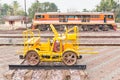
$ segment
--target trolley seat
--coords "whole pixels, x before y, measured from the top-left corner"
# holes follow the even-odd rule
[[[33,37],[29,39],[24,43],[27,44],[33,44],[41,42],[40,41],[40,37]]]

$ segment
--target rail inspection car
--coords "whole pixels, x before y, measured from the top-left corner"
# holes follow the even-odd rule
[[[49,24],[53,24],[55,25],[57,30],[64,30],[65,26],[69,27],[68,28],[72,26],[77,25],[80,31],[103,31],[116,30],[116,26],[117,27],[115,22],[115,18],[113,13],[99,12],[80,12],[72,13],[72,12],[70,13],[66,12],[68,13],[52,12],[49,12],[45,13],[35,13],[32,26],[33,29],[37,29],[35,28],[42,30],[49,30],[50,28],[49,29]]]
[[[79,46],[77,44],[77,26],[75,26],[69,29],[66,28],[65,31],[66,29],[65,33],[61,34],[58,34],[58,33],[54,26],[52,25],[50,25],[51,28],[54,34],[54,37],[51,41],[49,38],[47,42],[41,42],[40,39],[40,33],[38,33],[38,36],[34,34],[32,30],[27,30],[23,32],[24,42],[24,54],[22,55],[24,59],[28,62],[29,65],[36,65],[40,63],[38,62],[62,62],[66,65],[70,66],[74,65],[77,61],[78,58],[81,58],[81,54],[95,54],[98,52],[93,52],[87,51],[85,50],[89,48],[79,48]]]

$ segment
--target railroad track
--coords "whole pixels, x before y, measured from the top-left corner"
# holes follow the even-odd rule
[[[26,65],[9,65],[9,69],[11,70],[18,69],[30,69],[34,70],[39,69],[52,70],[50,69],[61,70],[67,70],[71,69],[76,70],[85,70],[86,69],[86,65],[75,65],[71,66],[59,65],[38,65],[34,66]]]
[[[21,33],[25,30],[0,30],[0,34],[12,34]],[[95,33],[101,33],[101,32],[104,33],[117,32],[119,32],[119,30],[115,31],[101,31],[99,32],[99,31]],[[84,33],[89,32],[90,33],[95,31],[81,31],[81,33]],[[51,31],[39,31],[42,33],[47,32],[51,33]],[[63,31],[57,31],[60,32],[65,32]]]
[[[83,55],[83,58],[77,61],[77,64],[83,64],[87,65],[87,69],[84,71],[72,70],[43,70],[45,69],[37,70],[30,70],[24,69],[26,70],[21,69],[11,70],[10,71],[5,77],[9,78],[7,80],[38,80],[64,80],[67,79],[65,80],[70,80],[69,78],[71,77],[71,80],[81,80],[85,80],[85,78],[86,70],[87,72],[88,74],[86,76],[90,77],[87,79],[90,80],[119,80],[120,78],[119,76],[120,72],[120,53],[119,55],[120,50],[119,47],[96,47],[98,46],[94,47],[95,51],[99,52],[99,54],[91,55]],[[9,64],[11,61],[15,62],[13,63],[14,65],[18,61],[9,55],[15,55],[15,51],[14,53],[13,50],[21,50],[19,49],[23,47],[17,46],[18,47],[6,46],[0,46],[0,48],[1,52],[7,51],[5,52],[7,53],[0,53],[2,54],[10,54],[5,56],[7,60],[6,60],[7,61],[2,63],[4,63],[8,62]],[[1,61],[5,60],[4,58],[1,58]],[[9,57],[13,58],[11,59],[13,60],[7,58]],[[5,69],[6,68],[2,68],[1,71]],[[82,79],[81,78],[83,74],[83,76],[84,78]],[[48,64],[47,62],[43,64]],[[8,52],[8,50],[10,50],[9,53]],[[3,79],[1,80],[5,80],[7,79]],[[51,63],[48,63],[50,64],[51,66]],[[64,79],[62,78],[64,77]]]
[[[120,44],[75,44],[73,45],[84,46],[120,46]],[[0,44],[0,46],[24,46],[24,44]]]
[[[120,46],[120,36],[78,36],[78,44],[74,44],[74,45],[85,46]],[[8,46],[13,46],[11,45],[18,46],[23,46],[23,40],[22,35],[20,36],[16,35],[18,36],[12,36],[14,35],[9,36],[11,35],[2,35],[4,36],[0,36],[0,46],[5,46],[3,45]],[[41,37],[41,41],[45,42],[46,40],[47,42],[47,38],[53,38],[53,36],[49,35],[51,36],[46,35],[42,35]]]
[[[9,65],[10,69],[12,69],[12,71],[10,70],[5,74],[5,78],[8,80],[15,80],[13,79],[18,80],[18,79],[31,80],[39,80],[37,79],[42,80],[69,80],[68,78],[72,78],[71,80],[75,80],[75,78],[77,78],[81,80],[86,80],[88,78],[87,75],[86,71],[80,69],[85,69],[86,67],[85,65],[73,66],[70,67],[62,65],[63,66],[58,65],[61,63],[52,63],[56,65],[52,66],[54,65],[51,66],[51,63],[47,62],[45,64],[45,62],[38,66],[32,66],[26,65],[28,64],[24,61],[20,64],[22,65]],[[72,76],[74,75],[74,72],[76,77]],[[49,76],[49,78],[47,77],[44,76]],[[53,75],[57,74],[56,75],[56,76]]]
[[[115,31],[101,32],[80,32],[78,33],[78,37],[85,38],[120,38],[120,34],[119,36],[120,31],[119,29],[119,31]],[[0,31],[0,38],[22,38],[22,32],[24,31],[19,30],[21,31],[17,30],[12,30],[14,31]],[[55,35],[51,32],[49,31],[41,31],[40,34],[41,37],[46,38],[51,38]],[[61,33],[65,33],[63,32],[58,32]],[[35,33],[36,35],[36,32]],[[48,34],[49,34],[49,35],[48,36]]]
[[[76,36],[79,38],[120,38],[120,36]],[[23,38],[22,34],[21,36],[14,36],[10,35],[12,36],[6,35],[4,36],[0,36],[0,38]],[[41,34],[41,38],[53,38],[54,36],[53,35],[49,36],[45,35],[47,36],[42,36]],[[35,37],[36,37],[36,36],[35,35]]]

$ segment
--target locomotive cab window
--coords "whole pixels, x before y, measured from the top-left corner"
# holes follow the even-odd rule
[[[41,18],[41,15],[36,15],[36,19],[37,19]]]
[[[113,19],[113,15],[108,15],[109,20],[110,19]]]
[[[44,18],[44,15],[36,15],[36,19]]]
[[[72,15],[70,15],[66,17],[70,18],[74,18],[76,17]]]

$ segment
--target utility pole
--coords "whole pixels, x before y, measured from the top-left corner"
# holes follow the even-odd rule
[[[26,18],[27,18],[26,6],[26,0],[24,0],[24,4],[25,10],[25,24],[27,30],[27,22]]]
[[[39,2],[40,1],[36,0],[37,4],[37,11],[35,12],[39,12]]]

